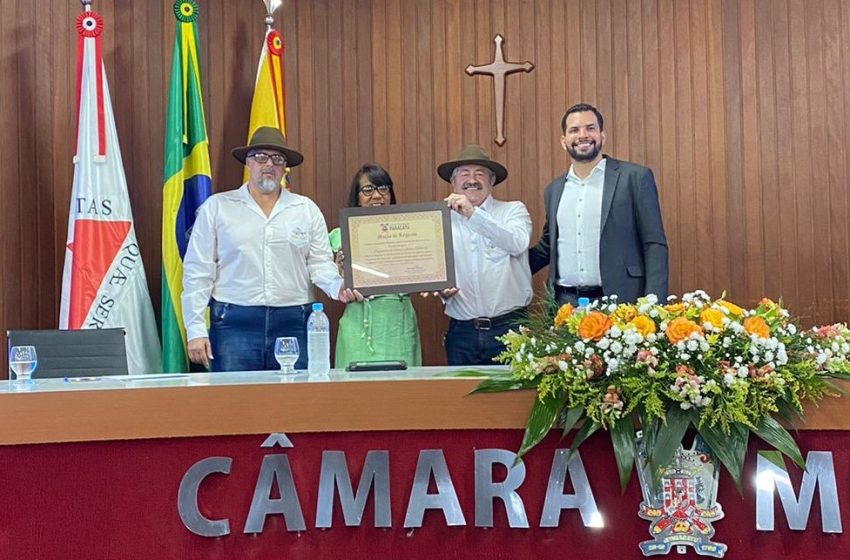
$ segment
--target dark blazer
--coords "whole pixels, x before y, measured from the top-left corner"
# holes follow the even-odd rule
[[[603,292],[607,295],[617,294],[619,302],[634,302],[637,298],[651,293],[657,295],[661,302],[668,296],[668,250],[659,206],[657,190],[652,171],[646,167],[607,157],[603,189],[599,257]],[[548,286],[553,287],[557,277],[557,210],[567,177],[564,173],[545,188],[546,221],[540,240],[528,253],[532,274],[548,265]]]

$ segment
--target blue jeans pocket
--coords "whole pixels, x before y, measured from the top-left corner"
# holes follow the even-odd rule
[[[210,319],[211,323],[219,323],[223,322],[227,313],[228,308],[230,304],[214,301],[210,305]]]

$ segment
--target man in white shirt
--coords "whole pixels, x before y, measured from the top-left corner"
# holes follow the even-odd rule
[[[457,287],[441,292],[450,324],[444,340],[448,363],[452,365],[493,365],[493,358],[504,350],[504,345],[496,339],[519,324],[532,297],[531,275],[528,266],[528,249],[532,227],[530,215],[522,201],[507,202],[496,200],[492,195],[493,187],[506,179],[508,170],[492,159],[480,145],[466,145],[454,161],[444,163],[437,168],[438,175],[452,185],[453,192],[444,200],[452,210],[452,230]]]
[[[248,145],[232,149],[232,155],[249,169],[249,181],[238,189],[212,195],[199,209],[184,259],[182,310],[187,333],[189,360],[217,371],[244,371],[278,369],[272,347],[277,336],[294,336],[299,340],[300,354],[296,369],[307,367],[306,323],[314,297],[313,284],[332,298],[347,302],[355,297],[353,292],[344,288],[330,249],[325,221],[317,205],[308,198],[291,192],[281,186],[285,168],[301,164],[304,156],[287,146],[280,130],[262,126],[253,135]],[[210,328],[208,333],[205,319],[207,305],[210,309]]]
[[[549,265],[548,283],[558,302],[576,305],[578,297],[586,297],[592,300],[604,296],[617,295],[620,302],[632,302],[644,295],[653,294],[663,301],[668,292],[668,249],[662,221],[656,185],[651,170],[636,164],[607,157],[601,152],[606,139],[603,116],[594,106],[578,103],[567,110],[561,122],[563,134],[560,144],[570,157],[571,165],[567,173],[555,179],[545,190],[546,220],[540,241],[528,252],[532,273]]]

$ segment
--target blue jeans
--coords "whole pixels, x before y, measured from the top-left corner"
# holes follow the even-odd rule
[[[276,337],[291,336],[298,338],[300,352],[298,360],[295,365],[295,369],[307,369],[307,347],[306,324],[311,308],[311,304],[286,307],[244,306],[210,300],[210,329],[209,334],[214,358],[211,364],[213,372],[278,370],[280,366],[274,356],[274,345]]]
[[[495,338],[504,335],[511,329],[518,327],[516,322],[493,324],[489,330],[478,329],[469,321],[459,321],[451,318],[448,330],[445,335],[444,342],[448,365],[493,365],[498,363],[492,360],[505,349],[504,344]]]

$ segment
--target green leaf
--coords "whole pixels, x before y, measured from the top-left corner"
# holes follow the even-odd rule
[[[803,470],[805,467],[805,463],[798,446],[789,432],[772,417],[768,415],[761,420],[754,432],[758,437],[789,458]]]
[[[547,434],[555,422],[561,409],[564,404],[562,396],[547,395],[543,400],[535,399],[529,417],[521,446],[517,454],[517,460],[539,443]]]
[[[563,422],[563,426],[562,439],[567,436],[569,432],[573,429],[584,413],[584,408],[579,406],[571,408],[565,410]]]
[[[730,434],[725,433],[717,426],[712,427],[706,423],[697,427],[698,432],[714,454],[726,468],[732,477],[739,494],[742,494],[742,471],[749,435],[749,429],[739,424],[730,424]]]
[[[645,449],[653,449],[656,441],[660,423],[659,418],[652,418],[650,419],[643,415],[640,416],[642,439],[642,444]]]
[[[435,373],[435,377],[465,377],[488,378],[501,378],[510,377],[511,375],[510,371],[503,369],[495,370],[491,369],[485,370],[484,369],[472,369],[465,369],[458,371],[447,371]]]
[[[777,412],[782,418],[796,430],[795,419],[801,419],[802,415],[793,405],[782,399],[778,399],[776,403],[778,411]]]
[[[578,431],[572,442],[568,456],[569,460],[574,453],[584,441],[601,428],[601,425],[592,421],[588,418]]]
[[[764,457],[776,466],[780,468],[784,471],[788,471],[787,470],[782,454],[778,451],[772,450],[761,450],[757,452],[759,455]]]
[[[667,411],[666,422],[661,423],[658,428],[657,433],[651,447],[646,446],[647,456],[652,467],[663,466],[670,463],[684,436],[691,422],[691,415],[677,406],[673,406]]]
[[[621,493],[624,493],[633,469],[634,459],[635,432],[631,416],[627,415],[614,423],[610,431],[613,448],[619,472]]]
[[[503,392],[515,390],[532,389],[536,387],[536,383],[532,381],[521,381],[508,377],[500,378],[487,378],[468,394],[484,393]]]

